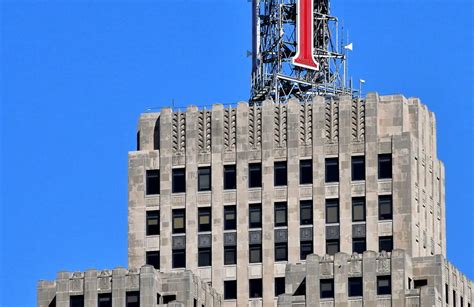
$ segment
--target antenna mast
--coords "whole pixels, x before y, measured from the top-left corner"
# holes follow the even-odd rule
[[[339,44],[338,19],[330,14],[329,0],[252,0],[253,33],[251,93],[250,104],[259,103],[266,99],[271,99],[276,103],[284,103],[291,97],[295,97],[303,102],[311,99],[316,95],[354,95],[353,90],[347,86],[345,78],[345,67],[346,56],[345,47]],[[317,70],[295,65],[293,60],[298,50],[298,22],[298,5],[301,6],[303,2],[311,4],[315,7],[312,11],[314,28],[312,32],[313,56],[319,67]]]

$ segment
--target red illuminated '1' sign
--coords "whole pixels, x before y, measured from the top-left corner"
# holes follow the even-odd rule
[[[292,59],[292,63],[297,66],[315,70],[319,70],[319,64],[314,57],[314,0],[297,0],[297,48],[295,57]]]

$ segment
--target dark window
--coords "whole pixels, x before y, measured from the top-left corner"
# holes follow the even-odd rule
[[[326,202],[326,223],[339,223],[339,203],[338,199],[327,199]]]
[[[249,246],[249,263],[261,263],[262,261],[262,248],[261,244],[255,244]]]
[[[300,259],[302,260],[306,260],[307,255],[312,254],[313,252],[313,242],[311,241],[303,241],[305,242],[300,242]]]
[[[287,162],[285,161],[280,161],[278,162],[274,162],[274,186],[283,186],[287,185]]]
[[[154,235],[159,235],[160,233],[160,212],[157,210],[153,211],[147,211],[146,214],[146,234],[147,236]]]
[[[146,194],[149,195],[159,194],[160,192],[160,174],[159,170],[147,170],[146,173]]]
[[[232,299],[236,299],[237,297],[237,284],[236,280],[226,280],[228,281],[224,281],[224,298],[225,300]]]
[[[262,219],[261,204],[251,204],[249,207],[249,228],[261,228],[262,226]]]
[[[173,250],[172,253],[172,267],[175,268],[184,268],[186,265],[186,257],[185,250]]]
[[[453,307],[456,307],[457,301],[456,296],[456,292],[457,291],[453,290]]]
[[[391,293],[391,276],[389,275],[387,276],[377,276],[377,295],[390,295]]]
[[[172,170],[172,192],[175,193],[181,193],[185,192],[186,188],[185,168],[177,168]]]
[[[293,296],[302,296],[306,295],[306,279],[304,278],[293,294]]]
[[[280,295],[285,293],[285,277],[276,277],[275,280],[275,297],[279,296]]]
[[[173,233],[185,233],[185,209],[174,209],[172,212],[173,217],[172,224],[173,229]]]
[[[134,291],[132,292],[126,292],[126,307],[139,307],[140,305],[140,296],[138,291]]]
[[[326,158],[325,163],[325,181],[329,183],[330,182],[338,182],[339,180],[339,167],[338,158]]]
[[[348,280],[348,293],[349,297],[359,296],[363,296],[363,284],[362,277],[349,277]]]
[[[138,131],[136,135],[136,145],[137,151],[140,151],[140,131]]]
[[[312,160],[300,160],[300,184],[312,184],[313,180],[312,164]]]
[[[365,180],[365,157],[363,156],[353,156],[352,159],[352,180],[355,181],[361,180]]]
[[[449,302],[449,288],[448,284],[445,284],[445,301],[447,305]]]
[[[334,298],[334,280],[332,279],[321,279],[320,282],[320,297],[324,299],[325,298]]]
[[[262,177],[261,164],[259,163],[252,163],[250,164],[249,165],[249,176],[248,180],[249,184],[249,188],[261,187],[262,185]]]
[[[150,252],[146,252],[146,264],[151,265],[156,269],[159,270],[160,268],[160,252],[158,251],[148,251]]]
[[[236,206],[224,206],[224,230],[235,230],[236,228]]]
[[[285,202],[279,202],[275,203],[274,211],[275,221],[275,225],[276,227],[283,226],[287,226],[287,203]]]
[[[235,246],[225,246],[224,249],[224,264],[227,265],[232,265],[236,264],[237,259],[236,248]]]
[[[339,252],[339,240],[337,239],[332,239],[330,240],[326,240],[326,254],[333,255]]]
[[[390,195],[381,195],[383,196],[379,196],[379,220],[390,220],[393,218],[392,211],[392,196]]]
[[[313,215],[312,200],[302,200],[304,201],[300,201],[300,224],[303,225],[312,225],[313,223]]]
[[[84,307],[84,296],[82,295],[73,295],[75,296],[70,296],[70,307]]]
[[[288,259],[288,246],[286,242],[282,243],[282,242],[278,243],[275,243],[275,261],[287,261]]]
[[[417,280],[414,280],[414,287],[415,289],[420,288],[427,285],[428,283],[427,279],[421,279]]]
[[[207,266],[211,266],[212,264],[212,252],[211,248],[199,248],[198,251],[198,266],[200,267]]]
[[[167,304],[176,300],[176,295],[164,295],[163,298],[163,304]]]
[[[198,191],[210,191],[211,189],[211,167],[199,167],[198,170]]]
[[[200,207],[202,208],[198,208],[198,231],[200,232],[204,232],[211,231],[211,208],[209,207]]]
[[[392,236],[384,236],[379,238],[379,251],[384,251],[391,252],[393,248],[393,240]]]
[[[352,198],[352,218],[353,222],[365,221],[366,217],[365,208],[365,197],[356,197]]]
[[[103,294],[98,294],[98,307],[112,307],[112,297],[111,293],[101,293]]]
[[[48,307],[56,307],[56,297],[54,297],[52,301],[48,304]]]
[[[366,252],[366,238],[353,238],[353,247],[352,252],[362,254],[365,250]]]
[[[392,159],[391,154],[379,154],[378,157],[378,178],[381,179],[387,179],[392,178]]]
[[[249,297],[252,298],[261,298],[262,296],[262,292],[263,288],[262,285],[262,279],[250,279],[249,282]]]
[[[224,188],[225,190],[232,189],[236,189],[236,165],[224,165]]]

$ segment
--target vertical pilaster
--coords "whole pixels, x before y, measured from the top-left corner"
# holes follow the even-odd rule
[[[299,156],[300,158],[299,149],[299,112],[301,105],[296,99],[293,99],[288,102],[287,108],[287,135],[287,163],[288,173],[287,196],[288,220],[288,263],[295,263],[299,261],[299,241],[300,243],[299,236]]]
[[[211,157],[212,165],[212,235],[213,239],[212,246],[212,285],[215,290],[220,293],[223,293],[223,267],[224,263],[223,258],[223,241],[223,206],[224,202],[223,195],[223,133],[224,129],[223,122],[223,105],[214,105],[212,109],[212,117],[211,130],[212,140],[211,145],[212,155]]]
[[[123,268],[117,268],[112,271],[112,307],[121,307],[125,306],[126,302],[126,274],[127,270]]]
[[[378,95],[374,93],[370,93],[366,97],[365,130],[366,128],[365,137],[366,184],[366,236],[367,250],[378,251],[378,169],[378,141],[377,130],[378,123],[377,106],[379,99]]]
[[[376,269],[376,252],[371,251],[367,251],[363,253],[362,272],[363,270],[363,307],[377,307]]]
[[[157,302],[156,301],[156,292],[154,291],[155,287],[155,279],[154,277],[155,271],[153,267],[149,265],[147,265],[140,268],[140,306],[145,307],[155,307]]]
[[[307,289],[315,289],[306,292],[306,306],[311,307],[319,307],[320,305],[320,258],[317,254],[312,254],[307,256],[306,261],[306,285]]]
[[[263,215],[262,232],[262,241],[263,293],[263,306],[273,306],[274,304],[274,253],[274,176],[273,172],[274,164],[273,152],[274,116],[274,105],[272,101],[265,100],[262,105],[262,211]]]
[[[335,306],[342,307],[348,307],[348,263],[349,255],[345,253],[337,253],[334,258],[334,278],[335,298],[334,303],[335,301]]]
[[[313,203],[314,223],[313,234],[314,254],[323,255],[326,253],[325,242],[325,170],[325,156],[324,152],[325,136],[325,97],[318,96],[313,99],[313,154],[312,158],[313,168]]]
[[[71,272],[60,272],[57,274],[56,289],[56,306],[59,307],[69,307],[70,305],[69,284],[69,280],[71,276]]]
[[[161,226],[160,233],[160,271],[165,272],[170,272],[172,265],[172,237],[171,239],[172,225],[171,193],[172,191],[172,153],[172,110],[168,108],[161,109],[160,122],[160,222]]]
[[[248,117],[249,107],[247,103],[239,103],[237,107],[236,122],[237,129],[236,133],[237,137],[236,147],[237,155],[237,164],[236,168],[237,174],[236,188],[237,194],[237,218],[238,222],[237,231],[237,266],[244,269],[237,270],[237,299],[237,306],[247,306],[249,298],[248,290],[248,271],[247,269],[249,261],[248,230],[248,152],[249,148],[248,141]]]
[[[406,255],[404,251],[398,249],[392,251],[391,256],[391,273],[392,295],[392,306],[405,306],[405,284],[407,279],[406,272]]]
[[[84,275],[84,303],[85,307],[97,307],[98,299],[98,282],[97,277],[98,275],[97,270],[87,270]]]
[[[352,253],[352,232],[351,187],[351,149],[350,145],[352,137],[352,98],[349,96],[342,96],[339,105],[339,166],[340,170],[339,185],[339,198],[340,220],[340,251],[348,253]]]

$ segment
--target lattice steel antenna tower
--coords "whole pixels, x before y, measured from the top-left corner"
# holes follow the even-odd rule
[[[253,0],[252,6],[253,14],[253,43],[252,58],[251,103],[258,103],[265,99],[272,99],[277,103],[284,103],[291,97],[295,97],[302,101],[306,101],[315,95],[338,95],[343,94],[356,95],[346,78],[347,72],[346,61],[347,55],[343,40],[339,38],[339,28],[338,19],[330,14],[330,7],[329,0]],[[314,60],[319,64],[319,69],[316,70],[294,65],[292,61],[297,53],[298,41],[298,13],[302,15],[301,7],[303,2],[307,5],[314,5],[314,10],[309,11],[313,16],[313,40],[312,38]]]

